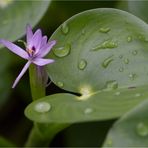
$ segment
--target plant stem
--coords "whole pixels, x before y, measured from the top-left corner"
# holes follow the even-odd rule
[[[44,147],[49,145],[51,141],[58,132],[65,128],[69,126],[69,124],[61,124],[51,123],[47,124],[43,123],[34,123],[34,125],[32,129],[28,138],[25,146],[28,147]],[[45,72],[44,67],[38,67],[35,65],[30,65],[29,69],[30,81],[31,92],[33,101],[41,98],[45,96],[45,92],[46,88],[45,87],[47,80],[47,76]]]
[[[31,64],[29,68],[30,84],[31,92],[33,101],[34,100],[35,100],[45,96],[45,85],[43,81],[43,75],[42,75],[44,72],[44,67],[37,67],[36,65],[32,64]]]
[[[69,124],[57,124],[53,123],[49,124],[43,124],[35,123],[33,128],[29,136],[29,138],[26,144],[26,147],[45,147],[49,146],[49,145],[56,134],[62,130],[69,126]]]

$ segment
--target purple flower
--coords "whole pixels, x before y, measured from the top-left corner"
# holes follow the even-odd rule
[[[56,44],[56,41],[54,40],[48,43],[47,40],[47,36],[42,36],[42,33],[40,29],[39,29],[33,34],[32,30],[30,25],[27,25],[26,30],[26,38],[27,42],[26,47],[26,51],[11,42],[6,40],[0,39],[0,44],[2,44],[8,48],[11,51],[21,57],[29,61],[25,64],[25,65],[20,73],[16,79],[12,87],[13,88],[15,87],[21,78],[27,70],[29,67],[32,62],[38,66],[43,66],[47,64],[53,63],[55,61],[52,59],[43,59],[43,57],[47,55],[50,51],[52,47]]]

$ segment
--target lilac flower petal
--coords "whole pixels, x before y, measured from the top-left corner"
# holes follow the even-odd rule
[[[41,43],[42,39],[42,33],[40,29],[38,29],[34,34],[29,44],[28,45],[29,48],[32,48],[34,46],[36,50],[36,54],[40,48]]]
[[[11,51],[21,57],[25,59],[28,59],[28,53],[18,46],[9,41],[1,39],[0,40],[0,44],[3,44],[5,46]]]
[[[37,58],[32,61],[32,62],[37,65],[39,66],[43,66],[54,62],[54,60],[52,59],[47,59]]]
[[[40,49],[39,54],[38,52],[38,57],[43,57],[47,55],[55,44],[56,44],[56,41],[54,40],[48,43]]]
[[[33,34],[31,26],[28,24],[26,27],[26,38],[28,44],[33,36]]]
[[[12,88],[16,88],[15,87],[21,78],[27,70],[31,63],[31,61],[28,61],[25,65],[20,73],[14,82]]]
[[[41,47],[45,46],[47,43],[47,36],[43,36],[41,44]]]

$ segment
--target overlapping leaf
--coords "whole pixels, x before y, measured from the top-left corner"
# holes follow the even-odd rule
[[[148,147],[148,140],[147,142],[148,134],[148,102],[147,100],[142,103],[126,114],[118,121],[117,121],[111,129],[106,139],[104,146],[121,147]]]
[[[4,38],[13,41],[24,35],[25,31],[24,32],[27,23],[31,24],[33,26],[41,19],[47,9],[50,2],[51,1],[44,1],[46,0],[40,1],[20,1],[14,0],[8,1],[2,0],[0,3],[0,38]]]

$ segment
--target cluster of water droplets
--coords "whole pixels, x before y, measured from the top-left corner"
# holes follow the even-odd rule
[[[112,39],[106,39],[97,45],[91,48],[90,51],[97,51],[101,49],[113,49],[118,47],[120,42],[116,40]],[[61,58],[65,57],[71,53],[71,48],[72,48],[70,43],[66,43],[64,46],[60,47],[54,49],[53,52],[55,55],[56,56]],[[118,72],[123,73],[125,70],[126,65],[130,64],[131,62],[128,57],[124,57],[123,53],[122,55],[121,53],[118,57],[121,61],[122,59],[122,65],[117,68]],[[110,65],[114,63],[114,62],[116,58],[117,60],[117,55],[111,55],[105,58],[104,59],[101,64],[102,68],[107,69]],[[147,39],[142,35],[140,35],[136,38],[135,38],[131,35],[127,35],[125,38],[125,42],[129,43],[130,45],[134,40],[138,39],[138,40],[147,42]],[[84,58],[78,60],[77,68],[82,71],[83,70],[88,66],[88,61]],[[71,31],[68,23],[66,22],[61,25],[61,31],[64,36],[67,36],[70,31]],[[117,89],[118,87],[118,82],[115,80],[111,80],[113,81],[107,81],[106,84],[106,89]],[[109,35],[111,31],[111,28],[107,26],[108,27],[103,27],[99,28],[100,35],[101,34],[105,34]],[[135,80],[137,78],[137,74],[136,74],[132,72],[127,75],[127,76],[131,81]],[[135,56],[139,53],[138,52],[137,50],[130,50],[129,54],[131,54],[134,56]],[[60,81],[56,82],[56,83],[61,89],[64,85],[64,83]],[[81,35],[83,36],[86,35],[86,28],[83,28],[81,31]],[[117,92],[116,95],[120,95],[120,92]],[[138,95],[137,96],[138,98]]]

